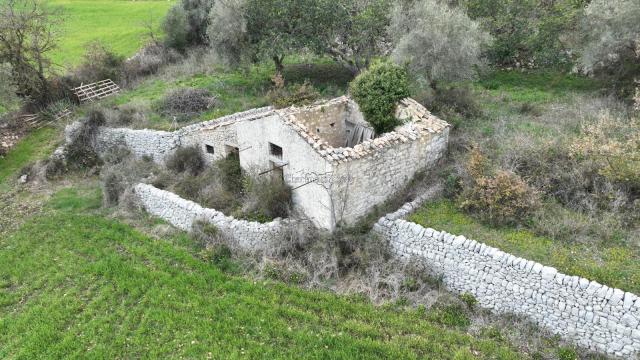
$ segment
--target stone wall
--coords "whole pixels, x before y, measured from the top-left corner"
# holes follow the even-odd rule
[[[323,105],[289,109],[283,111],[287,116],[291,116],[299,123],[305,126],[314,134],[320,137],[330,145],[336,147],[340,147],[345,146],[347,136],[345,126],[345,121],[349,114],[347,110],[348,101],[346,97],[342,97],[328,101]]]
[[[201,146],[207,160],[212,161],[226,156],[228,150],[226,146],[237,147],[237,138],[234,126],[238,122],[252,120],[273,113],[270,107],[253,109],[212,120],[187,126],[172,132],[144,129],[100,127],[97,132],[94,147],[100,155],[118,146],[123,146],[128,148],[134,156],[141,158],[147,156],[151,158],[156,162],[161,163],[180,146],[196,145]],[[81,122],[74,122],[65,129],[66,142],[69,143],[80,126]],[[207,153],[206,144],[214,145],[214,154]]]
[[[337,164],[335,172],[337,181],[332,194],[334,203],[339,210],[344,205],[344,210],[342,214],[338,214],[337,218],[348,224],[353,222],[370,211],[373,206],[383,203],[392,195],[404,188],[413,178],[417,172],[432,168],[445,154],[447,150],[449,128],[445,128],[442,132],[429,135],[424,135],[414,140],[396,144],[392,147],[385,147],[380,149],[372,156],[363,157]]]
[[[640,353],[640,299],[634,294],[611,288],[583,278],[561,274],[554,268],[514,256],[473,240],[424,227],[401,219],[420,205],[418,201],[406,204],[399,210],[380,219],[374,227],[374,231],[385,237],[396,255],[405,260],[412,258],[422,261],[437,273],[443,276],[443,281],[450,290],[460,293],[469,293],[475,296],[481,306],[503,314],[513,313],[527,317],[539,325],[583,347],[623,358],[630,358]]]
[[[219,232],[242,249],[248,251],[266,250],[272,247],[274,243],[286,240],[291,233],[299,224],[293,220],[277,219],[269,223],[259,223],[236,219],[214,209],[204,208],[194,202],[184,199],[173,193],[158,189],[150,185],[140,183],[135,186],[134,190],[144,209],[149,213],[163,219],[174,226],[185,231],[191,231],[194,221],[203,220],[216,226]]]

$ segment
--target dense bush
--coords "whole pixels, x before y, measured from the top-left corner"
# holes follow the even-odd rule
[[[602,113],[596,122],[584,125],[580,137],[572,145],[572,154],[580,159],[585,158],[593,160],[597,163],[599,173],[611,181],[626,184],[635,190],[640,191],[640,117],[633,117],[626,119],[616,118],[610,114]]]
[[[79,83],[90,83],[107,79],[117,82],[121,79],[122,71],[122,66],[124,62],[124,58],[116,54],[100,42],[93,42],[88,45],[81,65],[73,73],[74,80]]]
[[[66,163],[69,169],[88,169],[100,164],[101,160],[94,149],[95,138],[98,127],[104,125],[106,121],[103,112],[92,108],[81,122],[79,127],[74,133],[72,139],[66,146],[65,155]]]
[[[245,0],[230,0],[226,1],[216,1],[211,10],[209,16],[209,23],[207,31],[210,47],[229,65],[237,65],[244,61],[249,43],[246,31],[247,27],[247,20],[245,16]]]
[[[292,195],[291,188],[282,181],[269,177],[255,178],[247,177],[245,180],[245,203],[243,207],[243,212],[253,219],[263,222],[279,217],[283,218],[288,217],[292,204]]]
[[[224,158],[217,161],[216,165],[219,170],[221,185],[228,191],[235,195],[241,195],[243,188],[243,176],[238,154],[234,152]]]
[[[490,42],[491,38],[487,33],[482,30],[477,22],[470,19],[462,9],[450,6],[445,2],[434,0],[425,0],[421,1],[398,2],[392,13],[390,30],[395,46],[392,56],[397,63],[407,65],[413,77],[435,88],[437,82],[462,80],[472,78],[476,73],[478,66],[482,65],[481,54],[485,46]]]
[[[377,134],[381,134],[392,130],[399,124],[399,120],[394,116],[398,101],[409,96],[409,86],[407,73],[405,69],[397,65],[387,62],[379,62],[374,64],[367,70],[361,73],[350,85],[350,94],[358,104],[367,121],[373,126]]]
[[[178,120],[184,120],[194,115],[209,109],[215,105],[216,99],[208,90],[196,88],[181,88],[170,91],[160,102],[160,112],[165,115],[172,116],[176,116]]]
[[[463,183],[463,191],[459,197],[460,207],[486,222],[496,225],[508,225],[521,224],[527,221],[540,204],[538,192],[528,185],[521,177],[514,173],[502,170],[493,175],[490,162],[480,151],[476,145],[469,153],[465,167]]]
[[[427,90],[422,89],[414,98],[421,103],[428,109],[454,126],[459,126],[462,120],[476,118],[482,114],[481,107],[471,89],[465,86],[449,86],[447,87],[439,87]]]
[[[537,192],[527,185],[520,177],[513,173],[505,171],[499,171],[494,177],[482,177],[475,179],[474,185],[463,192],[462,196],[461,207],[484,220],[495,225],[510,225],[520,223],[529,218],[533,211],[538,207],[539,203]]]
[[[109,118],[109,124],[116,127],[127,126],[125,127],[139,126],[145,123],[147,119],[146,113],[150,110],[140,104],[132,103],[128,103],[113,109],[115,110]]]
[[[132,187],[140,182],[145,182],[153,177],[161,171],[156,163],[149,160],[134,158],[127,149],[116,147],[104,156],[105,165],[101,169],[100,174],[103,196],[103,202],[105,206],[130,205],[131,197],[127,196],[132,194]]]
[[[295,84],[288,87],[280,86],[281,87],[276,86],[267,93],[267,97],[272,105],[276,108],[283,108],[295,105],[310,105],[320,97],[320,93],[309,82],[305,81],[303,84]]]
[[[182,51],[188,44],[187,37],[188,31],[186,11],[184,9],[179,3],[169,10],[162,25],[163,30],[166,35],[165,40],[165,44],[169,47]]]
[[[182,0],[169,11],[162,26],[166,36],[166,44],[169,46],[179,50],[184,50],[187,46],[202,45],[207,43],[207,36],[208,16],[211,9],[214,4],[215,0]]]
[[[165,163],[167,168],[177,173],[183,173],[187,172],[192,175],[196,176],[201,173],[205,166],[205,162],[201,151],[198,146],[190,146],[188,147],[182,147],[178,149],[170,156],[168,158]]]

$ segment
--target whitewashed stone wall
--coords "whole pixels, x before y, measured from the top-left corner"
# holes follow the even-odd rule
[[[241,248],[247,251],[267,250],[275,241],[282,242],[299,223],[292,220],[278,219],[268,223],[259,223],[236,219],[214,209],[203,208],[197,203],[184,199],[173,193],[159,189],[147,184],[140,183],[135,186],[134,190],[144,209],[149,213],[163,219],[174,226],[185,231],[191,231],[193,223],[198,220],[203,220],[215,225],[220,233],[232,240]]]
[[[583,278],[561,274],[554,268],[514,256],[473,240],[424,227],[401,219],[419,206],[420,201],[405,204],[399,211],[381,218],[373,229],[388,240],[393,252],[402,259],[418,258],[443,277],[443,281],[449,289],[456,292],[473,294],[482,306],[498,313],[512,313],[525,316],[556,334],[583,347],[627,359],[637,356],[640,352],[640,299],[634,294],[605,286]]]

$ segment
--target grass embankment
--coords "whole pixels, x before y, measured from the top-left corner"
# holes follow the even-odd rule
[[[144,25],[151,20],[157,30],[169,8],[174,4],[175,0],[144,0],[136,1],[114,0],[47,0],[48,4],[62,9],[64,16],[64,20],[62,28],[62,37],[58,47],[53,54],[52,59],[59,66],[78,65],[82,60],[86,44],[96,40],[100,41],[111,48],[115,53],[125,56],[133,55],[144,43],[147,30]]]
[[[394,306],[377,308],[362,300],[339,297],[326,292],[311,292],[274,282],[256,282],[227,275],[211,264],[200,259],[190,240],[182,235],[154,239],[116,221],[105,218],[100,209],[100,193],[94,187],[62,190],[54,196],[42,214],[30,220],[16,232],[0,240],[0,358],[58,358],[63,357],[148,358],[165,357],[212,358],[268,357],[273,358],[449,358],[461,359],[482,358],[506,359],[527,358],[528,354],[519,354],[502,340],[472,337],[461,327],[447,324],[448,317],[433,310],[406,310]]]
[[[13,148],[9,152],[6,156],[0,159],[0,190],[2,189],[7,179],[12,176],[23,167],[34,161],[44,158],[51,153],[55,146],[57,129],[46,127],[32,132],[24,138]]]

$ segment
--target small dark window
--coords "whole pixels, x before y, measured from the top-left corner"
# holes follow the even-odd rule
[[[279,146],[272,143],[269,143],[269,150],[271,155],[280,159],[282,158],[283,152],[282,148]]]
[[[335,121],[334,123],[330,123],[330,127],[333,127],[331,128],[335,127]]]
[[[205,146],[206,150],[206,152],[210,154],[214,154],[214,147],[211,145],[206,144]]]
[[[316,128],[317,133],[320,133],[320,128]]]

